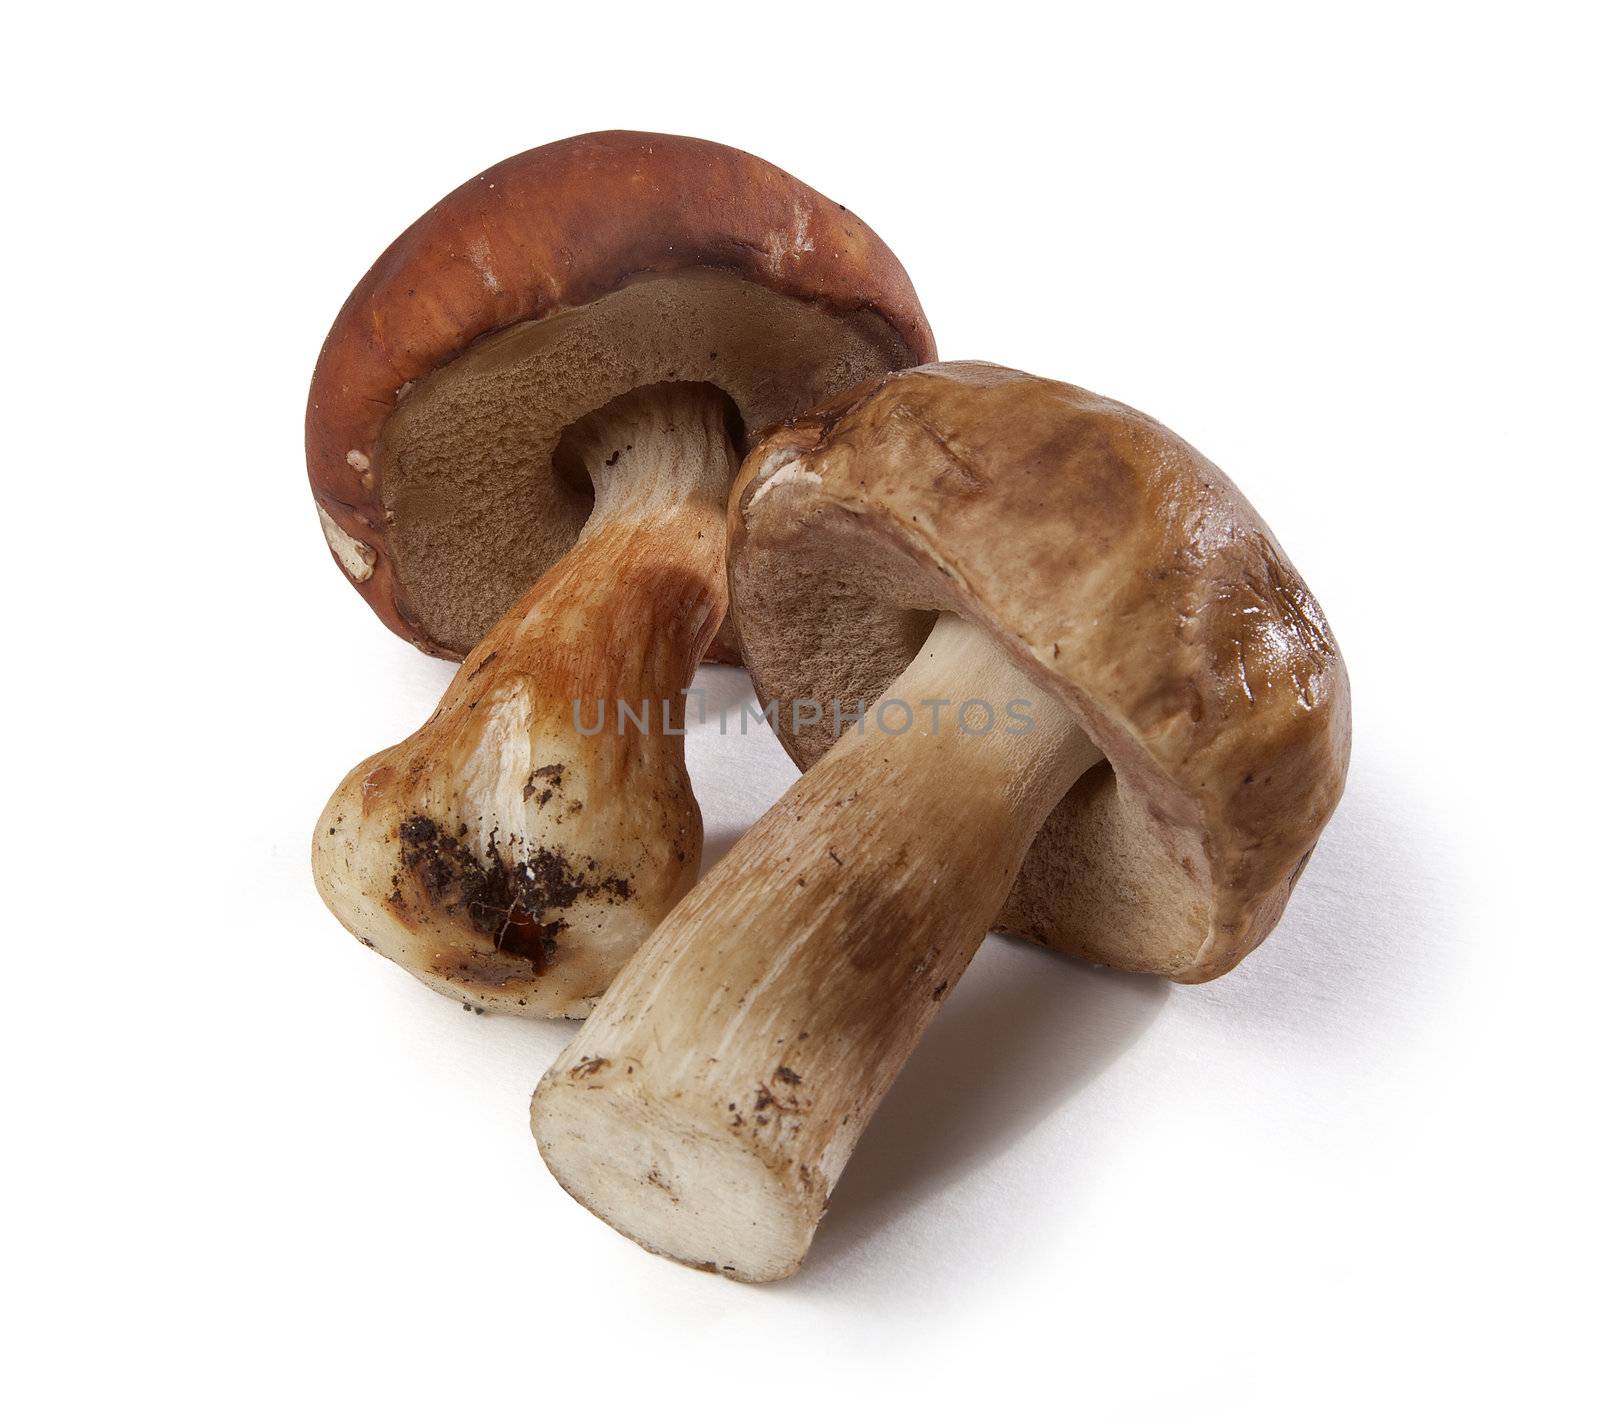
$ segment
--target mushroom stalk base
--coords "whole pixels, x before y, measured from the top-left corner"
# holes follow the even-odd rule
[[[872,709],[770,810],[648,940],[541,1083],[531,1104],[534,1134],[555,1177],[585,1206],[648,1249],[746,1282],[780,1278],[797,1268],[858,1136],[994,920],[1043,818],[1099,755],[1056,698],[1042,691],[981,631],[945,613],[912,663]],[[977,735],[985,707],[994,715],[988,734]]]
[[[710,387],[670,384],[636,391],[573,426],[566,439],[595,484],[595,507],[575,547],[517,602],[464,662],[433,717],[410,739],[357,765],[334,795],[318,824],[313,853],[315,879],[326,902],[349,931],[435,988],[472,1006],[538,1016],[582,1016],[632,952],[693,883],[701,851],[701,821],[683,763],[684,690],[726,607],[724,506],[735,459],[725,426],[725,401]]]

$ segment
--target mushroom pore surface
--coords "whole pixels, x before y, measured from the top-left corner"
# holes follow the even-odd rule
[[[582,416],[632,389],[660,382],[700,382],[716,386],[733,401],[744,431],[756,435],[798,410],[907,359],[903,340],[871,311],[844,313],[778,294],[730,273],[702,267],[666,276],[642,277],[592,303],[490,334],[405,392],[384,426],[372,461],[391,535],[396,581],[411,614],[433,642],[463,654],[480,640],[504,610],[573,545],[589,513],[590,488],[557,468],[556,454],[565,430]]]

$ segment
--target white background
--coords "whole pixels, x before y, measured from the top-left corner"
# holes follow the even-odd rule
[[[14,1419],[369,1419],[1034,1417],[1148,1421],[1584,1417],[1593,1324],[1595,658],[1595,49],[1579,6],[876,6],[214,6],[16,12],[6,23],[5,596],[10,628],[5,844],[3,1381]],[[803,1274],[782,1286],[744,1288],[648,1257],[569,1202],[543,1170],[524,1123],[527,1094],[572,1027],[463,1014],[345,936],[316,900],[305,860],[314,815],[347,766],[421,722],[450,672],[386,633],[331,565],[305,486],[299,424],[315,351],[343,296],[391,237],[452,186],[516,150],[616,125],[692,133],[755,150],[867,217],[913,272],[945,356],[988,358],[1083,384],[1150,410],[1227,468],[1271,523],[1328,612],[1353,672],[1356,751],[1347,795],[1278,933],[1233,976],[1197,989],[1100,974],[1011,942],[986,945],[863,1142]],[[792,775],[772,741],[696,738],[690,753],[718,851]]]

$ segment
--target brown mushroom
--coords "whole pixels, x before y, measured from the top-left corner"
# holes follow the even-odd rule
[[[794,1271],[861,1131],[991,924],[1103,964],[1197,983],[1227,971],[1270,932],[1341,791],[1348,755],[1348,688],[1342,660],[1321,611],[1256,513],[1218,469],[1149,417],[1086,391],[993,366],[958,363],[900,373],[774,435],[747,459],[733,494],[731,590],[752,676],[803,776],[652,935],[539,1086],[531,1115],[541,1152],[568,1192],[649,1249],[747,1281]]]
[[[357,765],[334,795],[317,826],[313,863],[321,895],[348,929],[431,985],[472,1005],[524,1013],[579,1015],[698,873],[702,827],[683,763],[684,690],[726,610],[724,507],[741,443],[799,410],[931,353],[932,339],[906,275],[883,243],[852,214],[748,153],[688,138],[605,132],[551,144],[500,163],[446,197],[397,240],[351,294],[326,340],[312,385],[307,421],[308,465],[324,528],[339,565],[389,626],[434,654],[468,657],[431,720],[410,739]]]

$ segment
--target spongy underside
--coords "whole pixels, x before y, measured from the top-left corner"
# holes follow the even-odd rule
[[[412,617],[434,642],[463,653],[479,642],[501,613],[573,544],[593,504],[587,484],[554,471],[551,457],[568,425],[630,389],[657,382],[688,381],[714,384],[732,398],[751,437],[850,386],[906,363],[905,346],[882,319],[868,312],[842,314],[788,298],[726,272],[697,268],[684,273],[641,279],[584,307],[505,329],[482,340],[407,392],[384,427],[376,456],[398,590]]]

